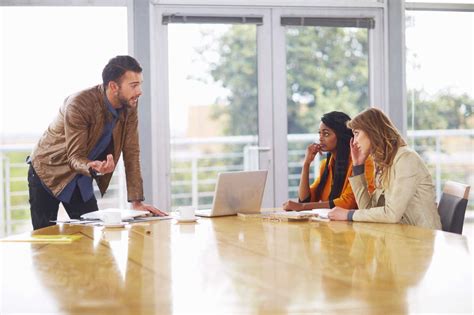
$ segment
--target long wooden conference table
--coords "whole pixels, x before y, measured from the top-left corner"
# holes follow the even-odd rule
[[[0,314],[20,313],[101,314],[253,314],[321,313],[342,314],[473,313],[472,246],[464,236],[403,225],[341,222],[282,222],[233,216],[209,219],[201,218],[195,223],[179,223],[175,220],[156,221],[131,225],[121,229],[85,226],[59,225],[35,231],[31,235],[79,235],[78,239],[68,243],[0,242],[1,264]]]

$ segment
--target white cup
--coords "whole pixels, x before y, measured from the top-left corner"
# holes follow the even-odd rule
[[[121,213],[119,212],[104,212],[103,214],[102,212],[101,218],[105,225],[114,225],[121,224]]]
[[[179,218],[183,220],[190,220],[195,219],[195,211],[194,207],[190,206],[185,206],[187,207],[181,207],[177,210],[179,210]]]

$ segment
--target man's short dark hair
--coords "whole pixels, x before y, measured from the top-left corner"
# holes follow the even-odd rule
[[[107,87],[109,82],[112,81],[116,82],[120,85],[120,79],[126,71],[132,71],[137,73],[141,73],[142,69],[140,65],[137,60],[132,57],[127,55],[117,56],[109,60],[108,64],[104,68],[102,74],[103,84],[105,89]]]

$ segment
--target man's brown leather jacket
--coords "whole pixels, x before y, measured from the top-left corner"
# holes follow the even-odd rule
[[[55,196],[59,195],[66,185],[79,173],[91,177],[87,165],[90,161],[87,157],[102,135],[106,122],[112,119],[112,115],[108,110],[105,103],[105,92],[102,85],[98,85],[91,88],[69,96],[60,109],[59,113],[40,139],[31,156],[32,165],[39,177]],[[128,201],[144,200],[142,179],[141,175],[137,109],[127,108],[121,112],[113,130],[112,143],[108,148],[106,153],[112,153],[116,165],[122,152],[126,173]],[[95,178],[102,196],[106,191],[113,173],[111,173]]]

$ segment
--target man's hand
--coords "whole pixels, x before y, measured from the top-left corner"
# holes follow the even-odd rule
[[[103,174],[105,174],[113,172],[115,168],[115,162],[114,162],[112,154],[108,154],[106,160],[104,161],[98,161],[98,160],[87,163],[88,167],[93,169],[97,172]]]
[[[329,212],[328,213],[328,217],[330,220],[341,221],[347,221],[347,217],[349,210],[339,207],[335,207]]]
[[[295,202],[291,200],[287,200],[289,201],[284,202],[282,206],[284,210],[289,211],[300,211],[304,210],[304,205],[301,203]]]
[[[145,210],[149,211],[154,214],[160,216],[168,216],[169,214],[156,208],[152,205],[146,204],[141,201],[133,201],[132,204],[132,208],[135,210]]]

